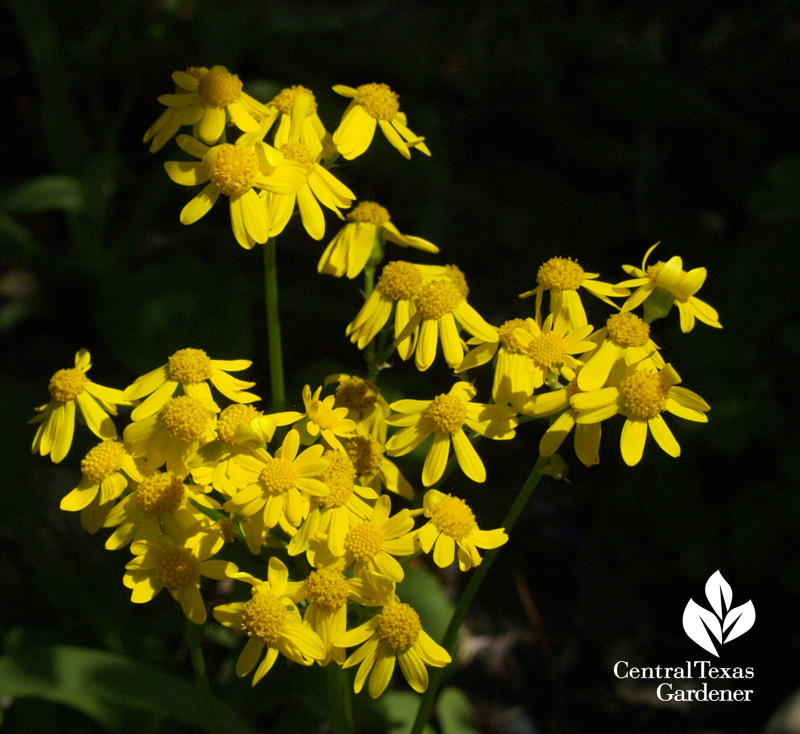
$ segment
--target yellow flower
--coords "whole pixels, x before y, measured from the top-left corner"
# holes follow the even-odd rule
[[[52,462],[57,463],[63,460],[69,451],[73,440],[76,409],[77,404],[85,423],[94,434],[102,439],[116,439],[117,433],[114,424],[108,414],[117,415],[116,404],[129,405],[121,390],[100,386],[87,378],[86,373],[91,367],[90,353],[83,349],[76,353],[74,367],[57,371],[50,379],[48,388],[51,398],[48,403],[36,408],[38,414],[28,423],[39,423],[32,445],[32,453],[38,453],[42,456],[50,455]]]
[[[285,159],[281,153],[262,142],[249,146],[225,143],[210,147],[195,139],[181,134],[175,140],[184,151],[202,160],[195,162],[168,161],[163,165],[170,178],[179,185],[193,186],[209,182],[181,211],[180,220],[185,225],[195,223],[211,209],[221,194],[228,196],[232,229],[237,242],[246,249],[250,249],[257,243],[265,243],[270,235],[272,224],[266,193],[293,195],[306,184],[306,168],[293,160]],[[262,190],[259,195],[255,189]]]
[[[388,404],[377,385],[371,381],[359,377],[339,373],[327,376],[323,384],[326,388],[329,384],[338,383],[335,389],[335,407],[339,408],[343,407],[348,409],[347,417],[355,422],[361,431],[365,433],[375,435],[381,442],[385,442],[387,430],[386,419],[390,412]]]
[[[385,84],[371,83],[354,88],[338,84],[332,88],[336,93],[352,100],[346,109],[338,128],[333,135],[333,141],[341,155],[349,161],[365,152],[373,139],[376,128],[379,125],[387,139],[404,157],[410,158],[410,147],[416,148],[425,154],[430,156],[430,151],[424,143],[424,138],[416,136],[407,126],[406,115],[399,110],[399,96]]]
[[[320,637],[307,625],[303,624],[298,609],[288,595],[288,569],[279,559],[272,557],[269,561],[267,582],[261,581],[247,574],[237,573],[232,577],[248,582],[253,586],[251,599],[246,602],[236,602],[214,607],[213,617],[223,625],[244,633],[249,638],[237,661],[235,670],[238,677],[243,677],[254,669],[266,647],[266,654],[254,673],[252,684],[254,687],[272,667],[280,653],[296,663],[307,666],[327,658],[328,652]]]
[[[414,496],[414,489],[392,461],[385,456],[386,449],[385,440],[381,441],[371,434],[360,434],[352,438],[344,440],[345,449],[353,464],[359,477],[359,481],[366,487],[371,487],[376,493],[380,493],[382,487],[407,499],[411,500]]]
[[[150,149],[151,153],[158,151],[177,133],[181,126],[186,124],[191,125],[199,119],[198,112],[203,112],[198,108],[185,108],[174,106],[166,109],[144,135],[143,142],[147,143],[152,139]],[[207,75],[209,70],[205,67],[188,67],[184,73],[201,80]],[[191,93],[193,89],[183,88],[176,83],[175,95]]]
[[[334,643],[342,647],[361,646],[344,661],[343,668],[359,665],[354,684],[354,691],[359,694],[369,675],[368,692],[373,699],[379,697],[388,686],[397,663],[410,686],[420,694],[427,690],[429,678],[426,666],[443,667],[452,661],[450,655],[424,631],[418,614],[413,608],[393,595],[391,599],[386,600],[380,614],[337,638]]]
[[[218,413],[220,409],[213,399],[208,384],[209,380],[219,392],[234,402],[249,403],[259,400],[258,396],[244,391],[256,384],[242,381],[229,376],[228,372],[243,371],[253,364],[248,360],[213,360],[201,349],[186,348],[175,351],[166,364],[138,378],[124,392],[125,400],[140,400],[147,397],[131,414],[132,420],[139,420],[154,414],[164,406],[180,386],[184,394],[199,400],[206,409]]]
[[[356,429],[356,422],[347,417],[349,410],[344,407],[335,407],[335,395],[330,395],[320,400],[322,386],[318,387],[312,395],[309,385],[305,385],[302,394],[305,410],[305,414],[293,411],[273,415],[279,421],[295,421],[305,417],[301,428],[313,438],[320,437],[330,447],[335,449],[344,450],[340,438],[351,437]]]
[[[451,440],[454,446],[459,465],[466,475],[474,481],[483,482],[486,478],[486,470],[478,454],[463,429],[465,425],[483,436],[493,439],[506,440],[514,437],[517,420],[512,409],[505,406],[483,404],[471,402],[476,394],[475,386],[466,382],[457,382],[447,394],[441,394],[432,400],[401,400],[393,403],[389,406],[400,415],[391,416],[388,424],[404,427],[387,442],[386,449],[389,456],[400,456],[409,453],[433,434],[434,439],[423,466],[422,481],[424,486],[429,487],[441,478],[449,456]]]
[[[480,564],[482,560],[477,548],[490,549],[499,547],[507,542],[508,537],[503,528],[488,530],[479,529],[473,512],[465,501],[455,496],[431,489],[424,496],[422,509],[412,511],[412,515],[424,514],[430,520],[416,532],[422,550],[426,553],[433,551],[433,561],[441,568],[448,568],[453,562],[457,551],[460,571],[465,572]]]
[[[203,624],[206,620],[206,610],[199,588],[200,576],[218,580],[234,576],[238,568],[232,563],[218,560],[208,560],[225,544],[221,533],[197,533],[180,545],[166,535],[133,543],[131,549],[135,557],[127,564],[123,582],[126,587],[132,590],[131,601],[135,603],[147,603],[165,587],[173,598],[179,602],[186,617],[195,624]]]
[[[231,74],[224,66],[216,65],[206,72],[198,71],[193,73],[191,69],[186,72],[177,71],[171,76],[180,93],[160,95],[158,101],[170,109],[180,111],[180,123],[193,125],[197,136],[203,141],[212,145],[218,141],[223,134],[228,117],[243,132],[259,132],[258,120],[265,112],[263,105],[252,97],[242,91],[242,82],[236,74]]]
[[[390,220],[389,212],[382,206],[370,201],[362,201],[353,211],[347,214],[348,223],[342,228],[328,245],[318,263],[318,272],[340,277],[344,275],[351,279],[355,277],[364,269],[375,246],[382,253],[385,242],[389,241],[404,247],[410,247],[432,253],[439,253],[439,248],[426,240],[418,237],[402,235]]]
[[[576,421],[579,425],[599,422],[618,414],[626,416],[621,436],[620,446],[623,460],[630,466],[637,464],[641,458],[649,429],[659,446],[670,456],[677,457],[680,453],[680,447],[661,414],[666,411],[685,419],[697,422],[707,422],[706,412],[711,409],[707,403],[695,393],[680,386],[681,378],[669,363],[660,372],[645,362],[615,370],[611,377],[610,386],[590,392],[576,394],[571,399],[572,406],[581,412]]]
[[[715,328],[722,328],[717,311],[709,305],[695,296],[705,281],[707,274],[706,268],[696,268],[687,272],[682,269],[682,259],[678,256],[671,257],[667,262],[659,261],[648,267],[647,262],[649,256],[659,243],[655,243],[645,254],[641,268],[624,264],[623,269],[635,278],[620,283],[619,286],[638,287],[622,306],[622,311],[629,311],[645,301],[646,310],[651,300],[656,301],[655,311],[658,317],[665,316],[674,301],[679,311],[681,330],[686,334],[694,328],[695,318]]]
[[[535,308],[537,320],[541,321],[541,306],[544,291],[550,290],[550,312],[556,314],[560,314],[565,317],[570,328],[575,329],[587,324],[586,314],[577,289],[582,287],[604,302],[617,308],[609,297],[620,297],[629,295],[630,291],[620,286],[598,281],[599,274],[586,272],[577,262],[569,258],[555,257],[544,263],[538,270],[536,288],[521,294],[520,299],[536,295]]]

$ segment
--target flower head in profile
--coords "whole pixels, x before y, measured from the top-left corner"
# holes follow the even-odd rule
[[[433,561],[441,568],[446,568],[452,564],[457,553],[460,571],[464,572],[480,564],[482,559],[477,549],[491,549],[499,547],[507,542],[508,537],[502,528],[491,530],[481,530],[478,526],[473,511],[463,499],[431,488],[424,496],[422,510],[411,511],[413,515],[423,514],[429,521],[417,531],[418,540],[423,551],[429,554],[433,549]]]
[[[406,248],[410,247],[431,253],[439,253],[439,248],[426,240],[418,237],[403,235],[391,221],[389,213],[383,206],[371,201],[363,201],[345,217],[348,222],[329,243],[319,261],[318,272],[340,277],[344,275],[351,279],[357,276],[364,268],[376,248],[382,253],[386,240]]]
[[[239,657],[235,668],[237,676],[244,677],[256,667],[251,685],[255,686],[272,667],[280,654],[299,664],[307,666],[326,659],[329,653],[320,637],[309,625],[303,624],[299,611],[289,596],[289,574],[285,564],[273,556],[269,561],[267,580],[262,581],[246,573],[233,573],[232,577],[252,584],[252,596],[247,602],[235,602],[215,607],[213,611],[214,618],[220,623],[246,635],[248,640]],[[260,658],[266,649],[265,657]]]
[[[116,439],[117,431],[109,415],[117,415],[116,404],[130,405],[120,390],[104,387],[89,380],[86,374],[91,367],[90,353],[83,349],[76,353],[74,367],[58,370],[50,379],[48,388],[51,398],[49,402],[36,408],[38,414],[28,423],[39,423],[32,445],[32,453],[38,453],[42,456],[50,455],[52,461],[57,464],[65,458],[72,444],[77,406],[85,423],[94,434],[104,440]]]
[[[682,257],[674,256],[665,262],[660,261],[648,266],[647,261],[650,255],[659,243],[655,243],[645,254],[641,268],[624,264],[623,269],[634,278],[617,284],[622,287],[636,287],[635,291],[622,306],[622,311],[629,311],[644,303],[646,315],[650,310],[652,318],[665,317],[673,303],[678,306],[681,330],[686,334],[694,328],[696,319],[715,328],[722,328],[717,311],[708,304],[695,296],[706,280],[707,271],[704,267],[683,271]]]
[[[314,438],[320,437],[329,447],[340,450],[344,450],[340,439],[352,436],[356,430],[356,422],[348,417],[349,411],[347,407],[335,407],[336,399],[333,394],[321,399],[321,386],[311,393],[310,386],[306,385],[302,393],[305,409],[305,421],[303,425],[306,432]],[[298,415],[303,418],[303,413]]]
[[[441,478],[449,456],[451,441],[454,447],[459,466],[471,480],[482,483],[486,478],[486,470],[480,457],[464,431],[465,426],[488,438],[504,440],[513,438],[518,421],[513,410],[509,407],[471,402],[477,392],[471,383],[457,382],[448,393],[438,395],[432,400],[400,400],[389,405],[396,413],[389,420],[390,425],[401,426],[401,430],[390,438],[386,446],[387,453],[391,456],[405,455],[413,450],[430,436],[434,437],[423,467],[422,480],[424,486],[429,487]]]
[[[151,153],[157,152],[173,137],[183,125],[191,125],[199,119],[197,109],[190,106],[185,108],[177,105],[167,107],[144,135],[143,139],[145,143],[152,141],[149,149]],[[210,71],[205,67],[188,67],[184,73],[201,81]],[[192,93],[195,89],[185,88],[176,83],[175,88],[175,95]],[[179,79],[185,81],[185,77],[181,75]]]
[[[357,157],[366,151],[373,139],[376,128],[379,126],[389,142],[406,158],[410,158],[410,148],[415,148],[427,155],[431,154],[424,142],[424,138],[416,136],[407,126],[406,116],[399,108],[399,95],[385,84],[379,83],[370,83],[354,88],[343,85],[337,85],[332,88],[336,93],[351,100],[333,137],[334,144],[343,157],[349,160]]]
[[[337,373],[325,378],[324,387],[336,383],[334,405],[338,408],[344,407],[348,409],[347,417],[355,422],[361,432],[376,435],[380,441],[385,441],[387,429],[386,419],[390,412],[387,401],[381,394],[380,388],[372,381],[360,377]]]
[[[397,494],[409,500],[414,499],[414,489],[395,464],[386,455],[386,441],[381,441],[372,434],[360,433],[354,437],[344,440],[344,447],[354,466],[358,476],[358,481],[366,487],[371,487],[378,495],[383,488],[387,491]]]

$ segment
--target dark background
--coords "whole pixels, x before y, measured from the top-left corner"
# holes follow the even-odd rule
[[[681,254],[686,269],[705,265],[710,275],[699,296],[718,309],[724,328],[680,333],[676,314],[654,325],[654,337],[689,386],[713,406],[706,427],[668,418],[684,454],[671,460],[649,440],[643,461],[631,470],[618,457],[619,422],[605,427],[599,467],[583,468],[565,443],[568,483],[545,478],[479,596],[470,623],[472,656],[449,681],[469,696],[474,727],[483,732],[760,732],[799,682],[797,612],[800,590],[797,369],[800,340],[796,257],[800,220],[799,112],[800,8],[796,2],[382,2],[55,2],[12,0],[0,8],[0,79],[3,89],[0,200],[0,443],[3,453],[0,495],[0,677],[29,656],[54,680],[54,645],[102,649],[179,676],[191,677],[180,614],[165,593],[145,607],[131,605],[120,581],[128,550],[111,555],[57,504],[79,479],[78,460],[94,441],[83,429],[62,465],[30,455],[32,408],[47,401],[46,380],[84,347],[93,353],[92,380],[122,388],[184,346],[203,348],[215,359],[252,358],[251,377],[268,400],[261,251],[243,251],[233,239],[224,201],[195,226],[183,227],[177,216],[194,191],[171,184],[161,165],[175,155],[174,141],[152,156],[140,138],[161,111],[155,97],[172,90],[171,72],[192,65],[226,64],[262,100],[295,83],[315,91],[325,125],[333,131],[345,104],[330,87],[382,81],[398,91],[412,131],[425,136],[433,155],[403,160],[378,133],[368,153],[336,171],[360,197],[384,203],[400,230],[438,243],[440,258],[390,248],[387,257],[459,264],[469,280],[471,304],[492,324],[531,312],[517,294],[534,287],[537,267],[550,256],[571,256],[606,281],[622,280],[621,263],[639,265],[646,248],[661,240],[655,258]],[[343,331],[360,306],[359,283],[316,275],[317,258],[340,224],[330,215],[325,239],[317,244],[294,221],[277,242],[288,400],[298,403],[301,387],[336,371],[363,373],[364,362]],[[669,705],[656,700],[653,684],[624,685],[613,677],[613,664],[672,665],[710,657],[684,635],[680,618],[689,597],[704,604],[704,581],[718,568],[734,589],[734,605],[752,598],[758,616],[752,631],[724,648],[719,665],[754,667],[752,704]],[[254,690],[230,674],[240,644],[207,627],[206,654],[214,688],[259,731],[325,730],[324,678],[318,670],[277,669]],[[533,463],[542,426],[521,427],[516,440],[481,446],[490,478],[479,487],[455,473],[447,489],[468,497],[486,528],[498,525]],[[77,712],[53,694],[50,699],[0,697],[8,731],[191,731],[163,711],[109,718]],[[421,376],[404,364],[386,374],[388,394],[426,397],[449,388],[448,372],[439,364]],[[365,732],[386,728],[361,695],[357,704]],[[608,311],[591,301],[588,319],[600,324]],[[463,580],[443,575],[444,589],[453,594]],[[467,730],[440,718],[443,733]]]

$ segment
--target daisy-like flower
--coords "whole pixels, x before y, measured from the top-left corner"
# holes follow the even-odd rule
[[[251,599],[246,602],[236,602],[214,607],[213,617],[223,625],[243,633],[249,638],[237,661],[235,670],[238,677],[247,676],[257,665],[251,685],[255,686],[272,667],[280,653],[296,663],[307,666],[327,658],[328,651],[317,633],[303,623],[296,605],[288,596],[288,569],[279,559],[272,557],[269,561],[267,581],[261,581],[247,574],[239,573],[232,577],[248,582],[253,586]],[[263,660],[258,664],[265,647],[266,654]]]
[[[424,496],[422,509],[412,511],[412,515],[424,514],[429,521],[417,531],[418,540],[423,551],[429,554],[433,549],[433,561],[441,568],[447,568],[453,563],[457,549],[459,567],[462,573],[481,563],[482,559],[477,549],[491,549],[499,547],[507,542],[508,537],[503,528],[488,530],[479,529],[473,512],[463,499],[431,489]]]
[[[131,414],[132,420],[138,420],[154,414],[166,404],[180,386],[183,393],[200,401],[204,407],[216,413],[221,411],[213,398],[208,384],[209,380],[219,392],[234,402],[249,403],[259,400],[258,396],[245,391],[256,383],[242,381],[232,377],[227,373],[245,370],[253,364],[248,360],[212,360],[202,349],[186,348],[175,351],[166,364],[138,378],[124,392],[125,400],[140,400],[147,397]]]
[[[176,106],[166,109],[146,132],[143,139],[144,144],[152,140],[149,151],[153,153],[162,148],[178,131],[182,125],[192,125],[199,119],[198,108],[184,108]],[[185,73],[201,81],[210,71],[205,67],[188,67]],[[191,93],[193,89],[182,88],[176,83],[175,95]]]
[[[251,552],[257,554],[262,544],[263,533],[278,525],[290,534],[300,525],[308,510],[308,503],[300,492],[317,497],[327,495],[330,490],[318,477],[328,466],[328,460],[321,457],[324,449],[321,445],[312,446],[300,452],[300,436],[297,430],[292,429],[287,434],[281,447],[276,450],[273,458],[263,449],[257,449],[250,455],[237,456],[231,463],[228,470],[230,477],[241,487],[224,506],[227,510],[252,519],[243,525],[242,529]]]
[[[101,386],[89,380],[86,374],[91,367],[90,353],[83,349],[76,353],[74,367],[57,371],[50,379],[48,388],[51,398],[49,402],[36,408],[38,414],[28,423],[39,423],[32,445],[32,453],[38,453],[42,456],[50,455],[52,461],[57,464],[65,458],[72,444],[77,406],[86,424],[95,435],[102,439],[115,439],[118,433],[109,415],[117,415],[116,404],[129,405],[121,390]]]
[[[623,269],[634,278],[623,282],[618,286],[637,288],[622,306],[622,311],[629,311],[644,302],[646,311],[650,308],[654,318],[665,317],[674,302],[678,307],[682,332],[687,333],[693,329],[696,319],[715,328],[721,328],[718,312],[708,304],[695,296],[706,280],[707,269],[702,267],[684,271],[681,257],[677,256],[670,258],[667,262],[659,261],[648,267],[647,261],[651,253],[659,243],[655,243],[645,254],[641,268],[629,265],[623,265]]]
[[[309,385],[305,385],[302,394],[305,410],[305,414],[294,411],[272,414],[282,424],[305,419],[301,426],[303,431],[309,434],[313,438],[320,437],[329,447],[344,451],[340,438],[351,437],[356,429],[356,422],[347,417],[349,410],[344,407],[335,407],[335,395],[330,395],[320,400],[322,386],[318,387],[312,395]]]
[[[376,493],[380,493],[382,487],[409,500],[413,499],[414,495],[413,488],[394,463],[385,455],[386,451],[385,441],[379,441],[373,434],[360,434],[352,438],[344,440],[345,449],[356,470],[360,483],[366,487],[371,487]]]
[[[452,440],[459,466],[472,481],[483,482],[486,478],[486,471],[482,461],[463,429],[465,425],[486,438],[505,440],[513,438],[518,422],[512,409],[506,406],[482,404],[471,402],[476,394],[475,386],[466,382],[457,382],[447,394],[440,394],[432,400],[400,400],[389,405],[397,413],[388,420],[389,424],[404,427],[390,439],[385,447],[389,456],[400,456],[411,452],[433,433],[434,439],[423,466],[422,481],[424,486],[429,487],[441,478],[448,459]]]
[[[333,141],[338,150],[344,158],[350,160],[364,153],[372,141],[377,126],[379,126],[389,142],[405,157],[410,159],[410,147],[430,156],[430,151],[424,142],[424,138],[416,136],[407,126],[406,115],[399,110],[399,95],[385,84],[379,83],[370,83],[354,88],[343,85],[335,85],[332,91],[351,100],[333,137]]]
[[[344,407],[348,409],[347,417],[356,423],[361,432],[375,435],[380,441],[385,442],[387,430],[386,419],[390,413],[388,404],[381,394],[378,386],[371,381],[359,377],[339,373],[327,376],[323,383],[325,387],[334,383],[338,383],[335,389],[335,408]]]
[[[224,66],[216,65],[205,73],[197,73],[177,71],[172,74],[172,78],[180,92],[175,94],[167,94],[159,96],[158,101],[168,108],[180,111],[180,123],[193,125],[197,136],[203,141],[212,145],[218,141],[223,134],[228,117],[243,132],[259,132],[258,119],[265,113],[264,106],[254,98],[242,91],[243,84],[237,75],[229,72]]]
[[[202,446],[215,438],[216,417],[214,412],[206,407],[199,399],[186,395],[181,395],[173,398],[168,398],[159,411],[131,423],[124,429],[123,438],[133,456],[137,458],[145,457],[150,468],[159,468],[166,463],[168,471],[184,476],[190,472],[186,464],[187,459]]]
[[[622,359],[628,366],[649,359],[658,370],[664,366],[664,361],[658,352],[659,348],[650,338],[650,326],[632,312],[621,312],[610,315],[605,326],[589,338],[600,346],[589,357],[578,373],[577,380],[578,387],[585,392],[603,387],[615,364]]]
[[[360,646],[343,664],[343,668],[359,665],[354,684],[354,692],[359,694],[369,675],[368,692],[371,698],[377,698],[384,692],[390,681],[397,662],[410,687],[419,693],[427,691],[429,678],[426,666],[443,667],[451,662],[451,656],[424,631],[418,614],[410,605],[402,602],[394,594],[385,602],[380,613],[361,625],[336,638],[335,644],[344,647]]]
[[[544,263],[539,269],[537,275],[537,286],[532,290],[520,294],[520,298],[535,296],[535,311],[539,321],[544,291],[550,290],[550,312],[564,316],[570,328],[575,329],[587,324],[586,314],[578,292],[581,287],[609,305],[616,306],[609,298],[628,296],[631,292],[620,285],[614,285],[596,280],[600,274],[586,272],[577,262],[569,258],[555,257]]]
[[[185,484],[181,476],[168,472],[157,472],[143,475],[141,481],[133,483],[133,491],[117,503],[105,518],[104,527],[116,527],[104,546],[109,550],[118,550],[134,540],[155,540],[163,531],[175,541],[188,537],[190,527],[204,533],[211,524],[208,518],[192,502],[214,510],[220,509],[220,504],[207,495],[209,487]]]
[[[131,550],[135,557],[127,564],[123,582],[126,587],[132,590],[131,601],[135,603],[147,603],[165,587],[180,605],[187,618],[195,624],[203,624],[207,618],[205,606],[199,589],[201,577],[220,580],[234,576],[238,568],[231,562],[209,559],[218,552],[224,543],[223,534],[216,532],[196,533],[182,544],[165,535],[132,543]]]
[[[593,328],[588,324],[575,328],[570,327],[568,320],[563,315],[550,313],[540,328],[539,323],[529,318],[525,321],[527,328],[515,328],[513,334],[527,358],[526,367],[532,374],[534,388],[541,387],[550,374],[562,375],[569,380],[573,379],[576,371],[581,363],[572,355],[581,354],[596,348],[596,343],[586,340]]]
[[[340,277],[344,275],[351,279],[355,277],[364,269],[375,247],[379,247],[381,254],[386,240],[406,248],[410,247],[432,253],[439,253],[439,248],[428,241],[418,237],[403,235],[390,220],[389,212],[382,206],[372,201],[362,201],[355,209],[346,216],[348,223],[337,234],[326,248],[318,264],[318,272]]]
[[[237,242],[246,249],[250,249],[257,243],[264,244],[274,230],[265,192],[293,195],[306,185],[306,167],[262,142],[252,146],[225,143],[211,147],[187,135],[179,135],[175,140],[183,150],[201,160],[196,162],[166,161],[164,167],[171,179],[179,185],[190,186],[208,183],[181,211],[180,220],[185,226],[197,222],[212,208],[221,194],[228,196],[232,229]],[[262,190],[260,195],[256,192],[256,188]]]
[[[79,485],[61,500],[60,509],[67,511],[80,511],[86,508],[97,498],[99,505],[105,505],[118,498],[129,487],[129,480],[141,481],[142,477],[137,464],[120,441],[106,440],[91,449],[81,462],[81,479]]]
[[[641,459],[649,429],[659,446],[669,455],[675,457],[680,456],[680,447],[661,414],[666,411],[685,419],[697,422],[707,422],[706,412],[711,408],[698,394],[679,386],[681,379],[670,363],[659,371],[643,361],[637,364],[613,370],[610,381],[611,385],[596,391],[576,394],[571,399],[572,405],[581,412],[576,421],[579,425],[599,422],[618,414],[624,415],[626,419],[622,430],[620,443],[622,458],[630,466],[636,465]]]

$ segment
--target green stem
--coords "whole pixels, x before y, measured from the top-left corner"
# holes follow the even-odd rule
[[[329,709],[329,714],[332,734],[354,734],[354,724],[352,706],[352,691],[348,675],[339,665],[332,661],[326,666]]]
[[[443,638],[441,644],[452,656],[458,632],[466,616],[468,610],[483,581],[503,547],[487,551],[481,563],[474,571],[459,599]],[[508,512],[502,526],[509,535],[541,478],[542,472],[549,460],[540,456]],[[421,701],[411,734],[421,734],[422,731],[430,716],[445,668],[433,668],[430,672],[429,686]]]
[[[212,732],[222,732],[215,707],[215,703],[208,678],[201,643],[201,628],[186,618],[186,638],[188,645],[195,678],[196,685],[204,715],[208,721]]]
[[[275,243],[275,238],[270,238],[264,245],[264,262],[265,296],[271,386],[272,400],[272,410],[282,411],[286,405],[279,314],[279,308]]]

